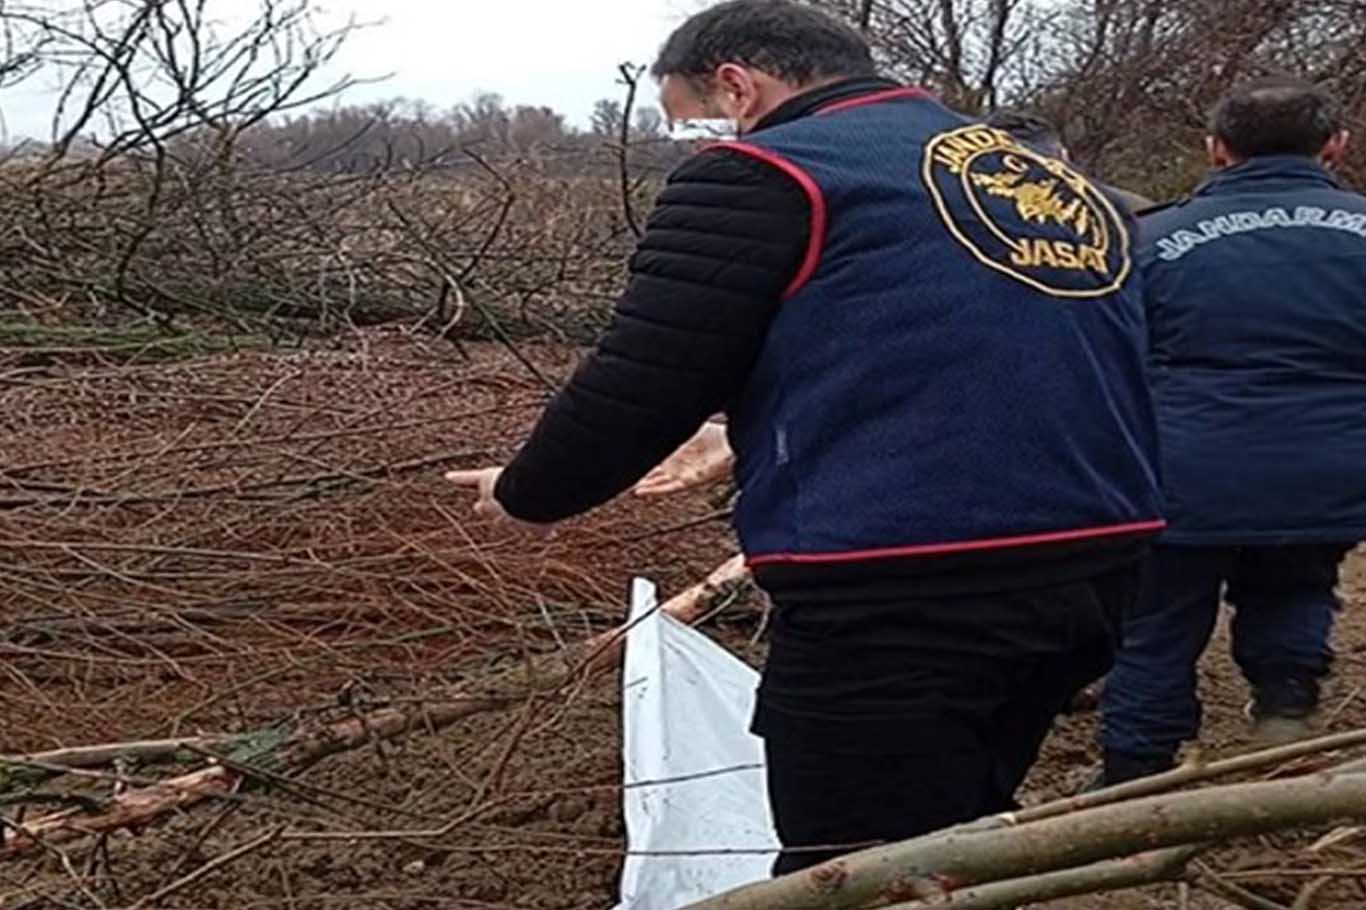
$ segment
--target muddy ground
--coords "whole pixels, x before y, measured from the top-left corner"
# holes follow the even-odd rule
[[[373,333],[344,351],[317,354],[241,354],[174,366],[23,360],[4,363],[0,566],[0,754],[205,733],[244,733],[342,722],[379,707],[409,706],[571,645],[621,619],[629,578],[646,574],[676,593],[728,556],[732,545],[713,493],[651,504],[626,499],[540,543],[491,531],[466,517],[467,502],[442,483],[441,471],[505,458],[535,415],[545,384],[505,351],[487,346],[458,353],[396,334]],[[126,907],[320,910],[391,908],[598,910],[613,906],[623,849],[618,679],[611,676],[475,716],[440,731],[372,742],[303,770],[254,775],[245,789],[147,827],[0,864],[0,909]],[[1360,841],[1310,857],[1303,838],[1269,838],[1224,849],[1210,860],[1225,875],[1289,906],[1314,868],[1363,869]],[[1365,726],[1366,561],[1354,559],[1347,574],[1337,673],[1326,691],[1325,726],[1334,730]],[[1245,687],[1228,659],[1222,634],[1202,666],[1207,752],[1221,755],[1245,747]],[[1068,793],[1095,760],[1095,715],[1086,712],[1062,720],[1024,794],[1030,803]],[[761,604],[750,595],[713,622],[708,632],[753,662],[762,660]],[[1228,906],[1169,884],[1138,893],[1067,901],[1068,910]],[[79,785],[57,780],[37,787],[47,794],[109,795],[121,776],[141,780],[191,770],[203,757],[181,754],[179,767],[124,767]],[[1366,905],[1358,879],[1342,875],[1318,890],[1314,908]],[[277,829],[281,838],[188,882],[185,876]],[[537,351],[532,360],[552,383],[574,365],[569,352]],[[30,805],[26,819],[53,809]]]

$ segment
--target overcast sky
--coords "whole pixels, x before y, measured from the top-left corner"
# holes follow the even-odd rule
[[[351,37],[338,62],[338,70],[361,76],[394,75],[382,84],[357,88],[346,96],[350,102],[402,96],[427,99],[440,109],[465,100],[478,91],[494,91],[510,102],[552,106],[583,126],[595,99],[620,96],[621,88],[614,84],[617,64],[627,60],[648,64],[669,32],[690,12],[707,5],[706,0],[322,0],[330,15],[382,22]],[[37,78],[20,89],[6,90],[0,98],[0,110],[9,136],[47,137],[54,100],[49,86]],[[228,20],[255,6],[252,0],[208,0]],[[652,83],[643,101],[656,102]]]

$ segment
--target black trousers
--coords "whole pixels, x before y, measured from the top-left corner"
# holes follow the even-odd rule
[[[1330,671],[1333,655],[1330,640],[1339,605],[1335,592],[1341,563],[1351,547],[1343,542],[1305,545],[1226,547],[1157,546],[1153,551],[1141,597],[1135,610],[1125,616],[1122,651],[1102,698],[1103,740],[1108,759],[1151,770],[1173,764],[1182,743],[1198,738],[1203,712],[1197,693],[1197,664],[1213,633],[1222,599],[1234,607],[1232,642],[1234,659],[1253,689],[1259,709],[1292,716],[1307,716],[1318,704],[1320,679]]]
[[[1016,807],[1015,793],[1036,759],[1053,722],[1082,688],[1104,675],[1114,661],[1122,613],[1132,606],[1138,591],[1139,567],[1129,566],[1096,577],[1024,590],[916,598],[840,607],[827,603],[789,608],[776,603],[773,640],[754,729],[765,739],[770,804],[783,850],[774,867],[775,876],[790,873],[869,845],[906,839]]]

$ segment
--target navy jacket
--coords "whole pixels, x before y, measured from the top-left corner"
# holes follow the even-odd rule
[[[1330,173],[1308,158],[1264,157],[1213,174],[1190,198],[1143,216],[1138,257],[1145,281],[1151,340],[1151,382],[1158,410],[1164,479],[1170,523],[1165,542],[1187,545],[1311,543],[1366,540],[1366,198],[1343,189]]]
[[[917,89],[899,89],[829,106],[816,115],[757,132],[731,147],[787,173],[811,196],[813,221],[809,252],[771,326],[729,423],[741,490],[736,527],[751,564],[834,563],[961,552],[1150,533],[1161,527],[1156,478],[1155,428],[1144,376],[1145,319],[1125,219],[1099,189],[1066,164],[1022,147],[1006,133],[966,121]]]

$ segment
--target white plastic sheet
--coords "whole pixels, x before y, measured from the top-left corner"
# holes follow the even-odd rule
[[[627,639],[623,688],[625,785],[623,798],[629,851],[623,873],[620,910],[671,910],[750,882],[767,878],[778,847],[766,798],[761,741],[747,733],[758,679],[755,671],[703,635],[656,611],[657,591],[649,581],[637,580],[633,588],[631,616],[634,626]]]

